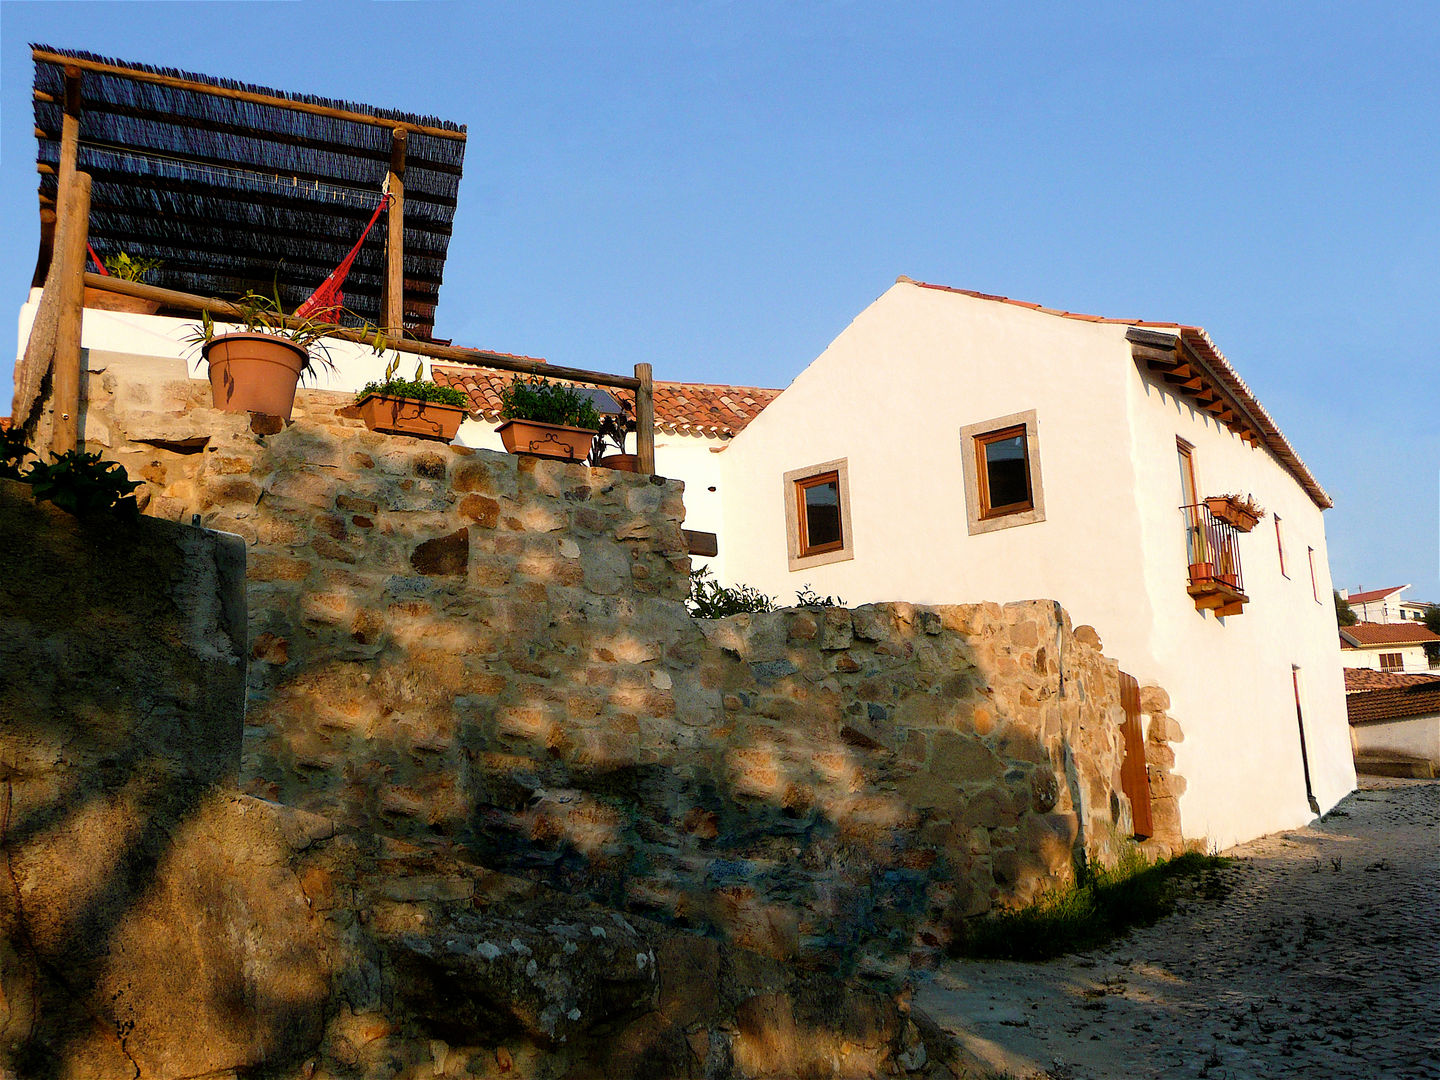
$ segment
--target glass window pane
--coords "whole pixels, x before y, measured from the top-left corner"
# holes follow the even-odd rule
[[[806,538],[810,548],[838,543],[842,541],[839,501],[838,479],[805,487],[803,491],[806,520]]]
[[[990,507],[997,508],[1027,502],[1030,496],[1028,474],[1025,456],[1025,435],[1019,434],[985,444],[985,456]]]

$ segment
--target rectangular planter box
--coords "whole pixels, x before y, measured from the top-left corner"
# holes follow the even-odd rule
[[[465,408],[433,402],[371,394],[359,403],[360,415],[371,430],[450,442],[467,414]]]

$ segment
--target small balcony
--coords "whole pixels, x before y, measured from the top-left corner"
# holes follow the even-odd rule
[[[1189,567],[1187,592],[1195,602],[1197,610],[1211,610],[1219,617],[1240,614],[1249,599],[1245,591],[1238,544],[1239,531],[1231,524],[1214,515],[1204,503],[1180,507],[1185,527]]]

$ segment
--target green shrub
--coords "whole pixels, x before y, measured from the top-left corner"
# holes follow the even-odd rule
[[[809,585],[805,583],[796,593],[796,605],[803,607],[843,607],[847,604],[843,599],[837,596],[821,596],[813,591]]]
[[[32,486],[33,497],[38,501],[49,501],[69,513],[83,517],[107,511],[129,519],[137,518],[139,510],[133,492],[142,482],[130,480],[123,466],[118,463],[102,461],[98,453],[71,450],[63,454],[52,454],[53,461],[49,463],[37,461],[19,478]]]
[[[694,618],[716,619],[747,612],[767,612],[774,609],[775,603],[772,598],[751,586],[741,585],[727,587],[714,580],[708,567],[690,572],[690,595],[686,605]]]
[[[464,408],[468,408],[471,399],[462,391],[451,387],[442,387],[432,381],[426,380],[415,381],[396,378],[390,378],[384,381],[372,381],[366,384],[356,396],[357,403],[372,395],[380,395],[412,399]]]
[[[601,418],[592,401],[572,388],[551,383],[538,375],[525,379],[516,378],[501,393],[500,417],[504,420],[522,420],[596,430],[601,427]]]
[[[20,465],[31,452],[22,431],[16,427],[0,430],[0,477],[16,480],[23,479]]]
[[[966,958],[1038,961],[1095,948],[1125,934],[1134,927],[1151,925],[1172,911],[1178,898],[1192,892],[1214,901],[1223,898],[1227,888],[1219,871],[1229,861],[1218,856],[1190,853],[1152,864],[1138,848],[1129,848],[1114,868],[1098,868],[1082,874],[1077,885],[1052,890],[1024,908],[957,923],[950,954]]]

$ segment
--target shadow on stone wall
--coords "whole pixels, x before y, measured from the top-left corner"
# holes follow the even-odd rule
[[[897,976],[940,950],[950,917],[1020,900],[1067,874],[1078,844],[1102,858],[1127,818],[1115,792],[1114,665],[1077,643],[1054,604],[781,612],[705,626],[687,618],[680,485],[370,435],[315,394],[310,418],[280,430],[188,407],[210,441],[198,453],[124,441],[125,415],[107,418],[130,472],[150,478],[151,508],[237,532],[249,543],[249,702],[239,794],[229,788],[236,744],[175,737],[220,715],[198,691],[115,718],[114,701],[149,700],[133,682],[187,685],[116,639],[93,655],[93,681],[64,709],[45,680],[11,709],[20,743],[64,747],[5,764],[28,785],[7,816],[6,942],[25,974],[4,979],[8,1021],[35,1075],[138,1074],[184,1076],[263,1066],[266,1075],[380,1076],[427,1063],[439,1075],[840,1075],[920,1065],[927,1053],[892,984],[858,976]],[[197,637],[163,602],[174,568],[124,599],[168,614],[140,620],[88,593],[60,602],[34,671],[63,668],[63,628],[77,609],[173,648]],[[120,732],[113,746],[76,753],[95,732]]]

